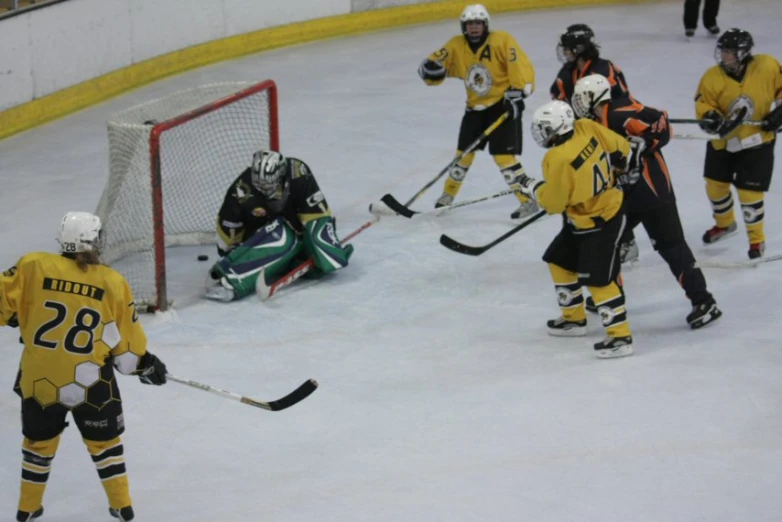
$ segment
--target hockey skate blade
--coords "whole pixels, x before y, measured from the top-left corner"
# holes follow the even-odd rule
[[[614,349],[596,350],[596,354],[597,358],[603,359],[607,359],[624,357],[629,356],[634,354],[634,349],[632,344],[620,346]]]

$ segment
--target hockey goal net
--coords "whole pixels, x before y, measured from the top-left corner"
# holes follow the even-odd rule
[[[216,216],[229,185],[250,163],[253,153],[260,149],[279,150],[276,83],[268,80],[257,84],[232,82],[206,85],[185,90],[131,107],[114,115],[108,123],[110,174],[97,208],[104,229],[103,261],[121,272],[129,282],[139,308],[166,310],[171,303],[166,286],[166,271],[177,269],[166,265],[166,247],[215,243]]]

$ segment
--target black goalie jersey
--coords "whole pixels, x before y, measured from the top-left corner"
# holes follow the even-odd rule
[[[280,191],[272,197],[267,197],[254,188],[251,181],[251,171],[249,167],[234,181],[227,191],[217,219],[218,251],[222,257],[235,246],[251,237],[259,230],[281,215],[297,232],[301,232],[307,222],[326,216],[332,216],[326,200],[308,166],[300,160],[286,157],[287,172]]]

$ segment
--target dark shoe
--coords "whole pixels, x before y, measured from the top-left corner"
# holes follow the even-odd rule
[[[631,336],[627,336],[623,337],[607,337],[602,341],[594,345],[598,358],[614,358],[628,356],[634,353]]]
[[[711,244],[727,238],[733,235],[737,232],[737,226],[735,221],[725,228],[715,226],[705,232],[702,239],[705,244]]]
[[[44,511],[43,507],[41,507],[32,513],[25,512],[21,510],[17,512],[16,520],[19,522],[27,522],[32,521],[42,516]]]
[[[751,244],[748,253],[748,257],[752,260],[759,259],[763,257],[765,250],[765,245],[764,241],[759,243]]]
[[[695,29],[685,29],[685,34],[687,38],[689,38],[693,37],[695,33]]]
[[[713,26],[707,28],[707,29],[711,35],[713,35],[717,36],[720,34],[720,30],[719,26],[715,25]]]
[[[578,321],[569,321],[560,316],[559,318],[547,321],[548,333],[553,336],[562,337],[574,337],[587,335],[586,320]]]
[[[111,516],[120,520],[120,522],[131,522],[134,518],[134,514],[132,506],[128,506],[117,510],[113,508],[109,508],[109,512]]]
[[[687,315],[686,319],[692,330],[693,329],[698,329],[713,322],[723,315],[722,314],[721,310],[717,307],[716,302],[713,298],[710,298],[705,301],[697,305],[694,305],[691,312]]]

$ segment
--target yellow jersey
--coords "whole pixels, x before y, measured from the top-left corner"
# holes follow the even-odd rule
[[[534,91],[535,81],[535,72],[530,60],[510,33],[499,31],[491,31],[482,45],[474,52],[464,35],[454,36],[439,50],[430,55],[429,59],[439,62],[446,68],[446,76],[463,79],[466,88],[468,109],[482,110],[500,101],[508,88],[526,90],[528,96]],[[425,80],[428,85],[439,85],[444,80]]]
[[[536,189],[536,198],[541,207],[549,214],[565,213],[569,222],[577,229],[590,229],[614,217],[620,210],[623,200],[623,194],[616,184],[611,162],[627,161],[631,149],[625,138],[596,122],[586,119],[575,120],[573,136],[566,141],[549,149],[543,159],[542,165],[544,182]]]
[[[746,120],[762,120],[769,114],[773,102],[782,96],[782,68],[777,60],[769,55],[755,55],[747,62],[743,77],[739,80],[729,74],[719,65],[709,68],[702,77],[695,98],[696,118],[703,118],[708,111],[716,110],[728,119],[744,106],[748,108]],[[710,141],[716,150],[726,149],[730,140],[737,144],[736,150],[753,147],[775,139],[774,132],[763,132],[759,126],[741,125],[722,139],[717,139]],[[728,149],[732,151],[733,145]]]
[[[58,402],[69,408],[88,401],[87,392],[91,387],[102,388],[89,402],[98,407],[112,398],[109,385],[113,384],[113,367],[105,362],[112,356],[113,366],[123,373],[136,373],[140,359],[146,352],[147,339],[139,321],[130,287],[122,274],[104,265],[88,265],[86,272],[78,266],[75,260],[51,253],[31,253],[22,257],[15,266],[0,275],[0,326],[16,314],[24,345],[20,368],[20,386],[23,399],[33,397],[44,407]]]

